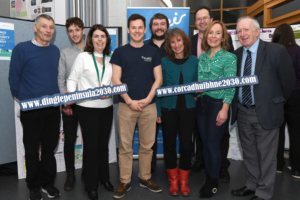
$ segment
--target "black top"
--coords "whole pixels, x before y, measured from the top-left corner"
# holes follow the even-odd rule
[[[176,109],[186,109],[186,105],[185,94],[180,94],[176,96],[178,97],[177,98]],[[176,59],[173,61],[171,61],[177,65],[181,65],[185,63],[188,59],[189,58],[186,58],[182,59]],[[179,83],[180,85],[183,84],[183,76],[181,72],[180,71],[180,76]]]
[[[152,38],[143,42],[146,44],[152,46],[158,49],[160,53],[161,58],[165,57],[166,56],[166,52],[164,48],[165,42],[162,43],[161,47],[159,47],[155,44],[153,43],[153,39]]]
[[[161,59],[159,53],[157,49],[153,47],[148,45],[144,45],[139,48],[135,48],[129,44],[117,48],[114,52],[111,58],[110,63],[115,64],[121,67],[122,71],[121,82],[127,84],[128,88],[128,93],[127,93],[132,100],[139,100],[143,99],[147,97],[150,91],[155,80],[154,76],[153,69],[161,64]],[[125,103],[125,102],[121,97],[119,101]],[[154,97],[151,103],[155,102],[156,98]]]

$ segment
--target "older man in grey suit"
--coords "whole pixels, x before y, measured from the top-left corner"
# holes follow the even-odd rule
[[[238,67],[237,74],[241,76],[257,75],[260,84],[252,86],[246,86],[237,88],[235,98],[232,103],[232,124],[237,120],[240,139],[243,151],[244,162],[246,166],[246,176],[247,180],[245,186],[230,193],[235,196],[245,196],[255,194],[250,200],[271,199],[273,195],[277,163],[276,156],[279,132],[279,128],[282,124],[284,119],[284,103],[291,93],[295,80],[295,75],[292,65],[292,61],[284,47],[277,44],[265,42],[259,39],[260,28],[258,23],[255,19],[248,17],[243,17],[238,20],[237,29],[238,37],[242,46],[234,52],[238,60]]]

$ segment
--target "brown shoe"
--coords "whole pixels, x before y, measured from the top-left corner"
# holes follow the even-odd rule
[[[189,196],[190,194],[190,190],[188,184],[189,178],[189,174],[190,170],[185,170],[179,169],[179,178],[181,193],[181,195],[185,196]]]
[[[174,196],[179,194],[178,180],[179,180],[178,172],[178,168],[174,168],[176,169],[167,169],[168,178],[170,185],[169,189],[169,193]]]
[[[131,187],[130,183],[120,183],[117,189],[113,195],[114,198],[119,198],[117,199],[124,197],[125,193],[131,189]]]
[[[140,179],[140,186],[146,188],[147,188],[151,191],[157,193],[162,191],[162,188],[161,188],[152,181],[151,179],[145,180]]]

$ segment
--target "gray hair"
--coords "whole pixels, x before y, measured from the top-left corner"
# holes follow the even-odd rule
[[[240,17],[237,22],[237,26],[239,22],[245,19],[249,19],[253,21],[253,24],[256,29],[260,29],[260,26],[258,22],[255,18],[248,16],[244,16],[246,17]]]
[[[38,16],[35,18],[35,26],[38,27],[39,19],[42,18],[53,21],[54,25],[55,24],[54,19],[50,16],[46,14],[42,14]]]

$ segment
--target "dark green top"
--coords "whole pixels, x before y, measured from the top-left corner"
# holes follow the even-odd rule
[[[235,55],[229,52],[222,49],[221,49],[210,59],[209,60],[210,50],[206,52],[201,54],[199,58],[198,71],[198,79],[200,82],[208,80],[218,80],[224,78],[232,77],[236,76],[237,66],[237,59]],[[231,104],[231,102],[234,96],[235,92],[235,87],[223,89],[216,90],[206,91],[199,95],[197,96],[207,95],[215,99],[223,99],[223,103],[226,103]]]
[[[176,64],[166,57],[162,58],[161,62],[163,75],[163,82],[162,87],[169,86],[179,85],[180,73],[182,74],[183,78],[183,84],[186,84],[197,81],[197,73],[198,61],[197,57],[191,55],[185,63],[181,65]],[[157,116],[161,118],[161,107],[171,109],[175,109],[177,104],[177,95],[171,95],[173,96],[157,97],[156,101],[157,109]],[[196,107],[196,106],[193,93],[189,94],[185,94],[186,106],[186,108],[192,108]]]

